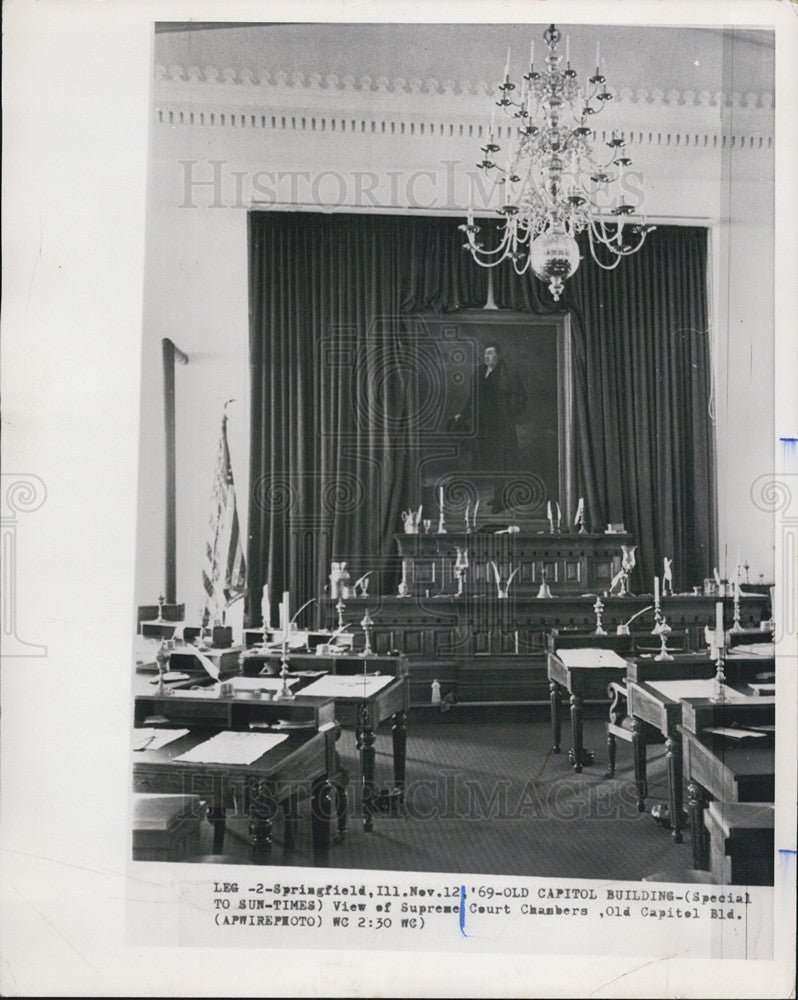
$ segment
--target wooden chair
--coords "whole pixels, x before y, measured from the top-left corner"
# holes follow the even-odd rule
[[[634,778],[637,795],[637,805],[640,812],[645,811],[645,800],[647,796],[646,765],[647,746],[651,744],[664,743],[665,739],[658,731],[639,720],[633,719],[628,713],[628,698],[625,682],[611,682],[607,689],[610,698],[609,719],[606,727],[607,733],[608,768],[604,778],[610,779],[615,777],[617,748],[617,738],[632,745]],[[659,643],[653,635],[637,638],[635,645],[635,656],[649,652],[654,653],[660,649]],[[688,650],[689,638],[687,630],[676,630],[668,636],[669,649],[684,651]]]
[[[664,743],[664,737],[653,728],[629,716],[626,685],[622,682],[611,682],[608,687],[608,694],[610,698],[609,720],[606,727],[607,733],[608,769],[605,775],[606,779],[614,778],[616,766],[617,739],[621,739],[632,745],[634,775],[638,811],[645,812],[645,799],[647,795],[646,768],[646,756],[648,744]]]

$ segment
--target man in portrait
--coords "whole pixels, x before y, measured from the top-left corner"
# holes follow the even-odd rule
[[[483,363],[477,366],[472,379],[469,397],[462,411],[455,415],[453,430],[473,434],[470,442],[472,470],[476,472],[497,474],[496,489],[493,501],[494,507],[500,503],[501,489],[500,474],[518,471],[522,465],[516,424],[526,404],[526,393],[517,374],[502,356],[501,346],[494,341],[485,345],[483,353]]]

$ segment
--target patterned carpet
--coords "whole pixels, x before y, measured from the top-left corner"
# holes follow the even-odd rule
[[[540,709],[493,706],[479,710],[457,707],[446,713],[431,711],[411,712],[408,722],[408,751],[405,808],[401,815],[377,812],[372,833],[363,832],[360,810],[359,768],[353,733],[345,730],[337,746],[349,774],[350,829],[343,843],[331,848],[332,868],[635,880],[659,871],[690,868],[689,833],[681,846],[647,814],[637,813],[629,744],[619,743],[616,777],[606,781],[606,738],[601,719],[585,721],[585,746],[595,751],[596,762],[577,776],[568,764],[569,725],[563,727],[563,754],[551,755],[550,727]],[[647,807],[668,800],[663,747],[649,747]],[[297,848],[291,859],[281,859],[281,822],[275,822],[275,862],[304,866],[311,865],[309,823],[301,822]],[[388,788],[392,779],[391,727],[382,726],[376,740],[378,785]],[[226,852],[241,862],[247,862],[246,820],[230,819]]]

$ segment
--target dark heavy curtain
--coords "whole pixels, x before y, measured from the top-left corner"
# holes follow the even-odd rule
[[[664,557],[674,558],[675,585],[685,589],[708,575],[715,560],[715,479],[706,280],[707,258],[707,230],[699,227],[659,227],[649,235],[642,249],[608,272],[593,262],[585,237],[579,239],[583,262],[566,286],[559,306],[571,312],[580,487],[584,489],[591,521],[597,528],[611,522],[623,522],[638,544],[639,580],[649,581],[662,573]],[[511,268],[497,268],[495,299],[500,307],[546,312],[556,307],[544,284],[528,275],[519,278]]]
[[[349,554],[359,567],[374,565],[393,553],[402,508],[418,503],[416,415],[423,409],[414,372],[417,338],[425,335],[418,314],[482,307],[487,296],[487,275],[463,249],[457,219],[263,212],[250,214],[251,469],[248,621],[258,621],[262,585],[269,582],[273,595],[290,588],[293,607],[317,594],[335,555]],[[497,305],[541,314],[569,310],[572,319],[579,486],[594,527],[622,520],[638,542],[638,564],[645,580],[662,570],[662,556],[675,558],[676,585],[684,587],[706,576],[714,560],[714,471],[711,433],[706,288],[706,230],[660,226],[641,250],[610,273],[597,268],[583,243],[583,262],[557,305],[541,282],[503,266],[492,271]]]
[[[251,213],[249,222],[251,413],[248,621],[258,621],[262,587],[267,582],[275,598],[286,588],[292,592],[292,609],[317,594],[335,555],[348,554],[359,568],[380,565],[380,558],[391,555],[402,508],[417,502],[415,415],[424,402],[417,399],[412,338],[418,337],[413,314],[480,306],[487,289],[485,273],[472,266],[461,248],[462,236],[452,220],[310,213]]]

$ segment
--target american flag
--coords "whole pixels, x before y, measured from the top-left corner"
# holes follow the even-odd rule
[[[221,620],[225,608],[244,595],[246,583],[246,569],[239,528],[233,477],[226,432],[227,416],[226,411],[223,418],[214,479],[208,541],[206,545],[206,565],[203,571],[203,585],[206,593],[205,608],[213,621]]]

